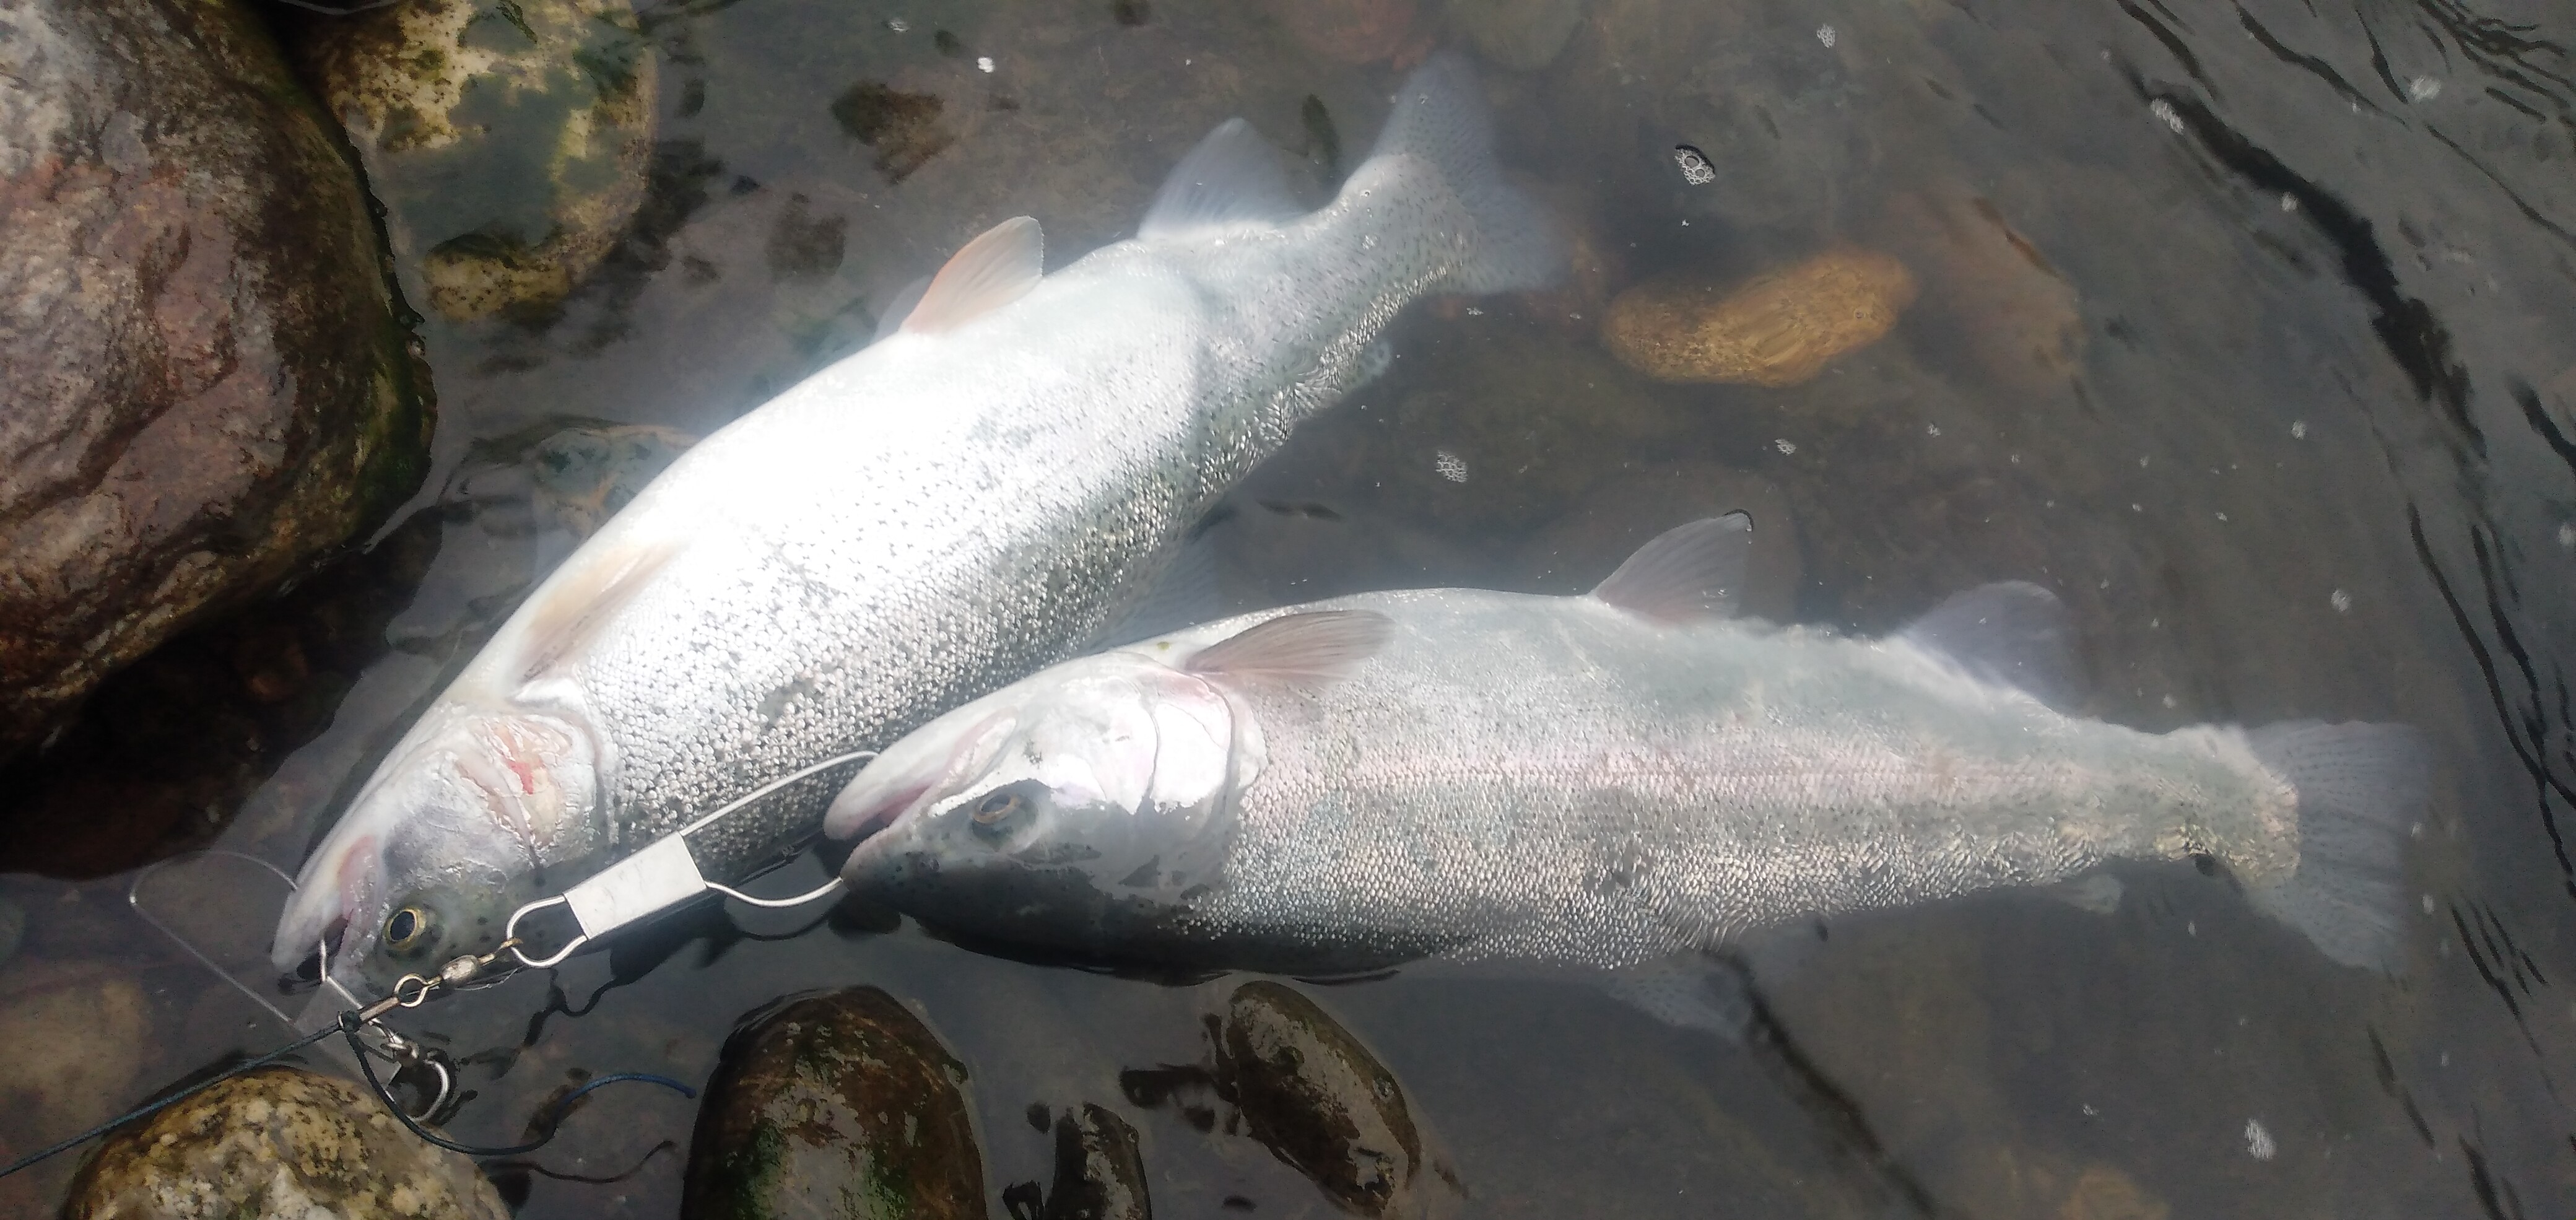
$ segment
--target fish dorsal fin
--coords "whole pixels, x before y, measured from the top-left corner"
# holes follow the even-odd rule
[[[523,611],[529,615],[507,678],[514,687],[545,677],[582,652],[611,620],[649,586],[652,579],[680,550],[679,542],[625,543],[589,557],[578,553]]]
[[[2053,593],[2027,581],[1990,583],[1952,596],[1902,630],[1896,638],[1946,659],[1977,680],[2018,689],[2052,708],[2067,709],[2080,699],[2082,691],[2071,624],[2063,604]]]
[[[1365,609],[1296,612],[1268,620],[1197,652],[1182,665],[1184,672],[1225,679],[1312,684],[1326,683],[1347,677],[1357,666],[1380,650],[1391,636],[1394,622],[1382,613]]]
[[[872,341],[883,340],[900,329],[917,307],[930,286],[933,276],[922,276],[908,283],[891,298],[880,316]]]
[[[1735,612],[1750,555],[1752,523],[1747,513],[1735,512],[1678,526],[1650,540],[1591,592],[1594,598],[1647,618],[1669,623],[1730,616]]]
[[[1302,213],[1280,166],[1277,152],[1245,121],[1237,117],[1220,124],[1183,158],[1158,192],[1139,226],[1139,238],[1163,237],[1201,229],[1274,224]]]
[[[1039,223],[1024,215],[1001,222],[961,247],[932,279],[900,326],[901,331],[917,333],[947,331],[1014,302],[1035,287],[1042,275],[1042,234]]]

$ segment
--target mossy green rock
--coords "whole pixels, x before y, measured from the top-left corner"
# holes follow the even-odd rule
[[[405,1130],[374,1096],[346,1082],[294,1068],[272,1066],[219,1084],[109,1138],[81,1168],[61,1213],[66,1220],[392,1220],[506,1220],[510,1211],[470,1159],[424,1142]]]
[[[787,998],[747,1019],[730,1040],[708,1092],[692,1140],[681,1214],[691,1220],[777,1220],[829,1217],[839,1220],[984,1220],[987,1214],[980,1155],[964,1093],[967,1072],[917,1017],[881,989],[859,988]]]
[[[409,0],[354,16],[302,23],[293,45],[298,59],[366,162],[371,182],[387,206],[395,247],[432,308],[451,320],[466,321],[516,307],[546,307],[568,295],[616,245],[643,198],[655,124],[656,66],[628,0]]]
[[[253,11],[235,0],[24,0],[0,8],[0,754],[37,737],[97,683],[215,608],[267,591],[380,519],[416,488],[427,469],[428,389],[357,173]]]

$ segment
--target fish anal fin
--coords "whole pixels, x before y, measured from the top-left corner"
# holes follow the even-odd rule
[[[1381,649],[1393,633],[1393,621],[1382,613],[1364,610],[1329,610],[1292,613],[1265,621],[1195,653],[1180,667],[1186,672],[1213,678],[1294,683],[1320,683],[1341,680]]]
[[[1149,239],[1204,229],[1251,225],[1272,225],[1300,214],[1303,210],[1294,197],[1275,150],[1246,121],[1234,117],[1217,126],[1178,163],[1153,200],[1140,224],[1138,237]]]
[[[2050,591],[2026,581],[2007,581],[1983,585],[1952,596],[1899,632],[1898,639],[1941,657],[1981,681],[2020,690],[2052,708],[2064,710],[2081,701],[2083,687],[2071,622],[2063,603]]]
[[[620,544],[595,555],[576,555],[524,610],[529,616],[519,637],[519,651],[507,675],[515,685],[543,679],[587,648],[609,622],[638,596],[682,548],[677,541]]]
[[[1746,513],[1734,512],[1719,517],[1702,519],[1671,529],[1646,543],[1591,592],[1594,598],[1643,617],[1670,624],[1734,614],[1751,552],[1752,521]]]
[[[902,322],[899,330],[912,334],[950,330],[1014,302],[1036,286],[1043,272],[1043,241],[1041,228],[1033,218],[1022,216],[1003,221],[962,246],[935,275]]]

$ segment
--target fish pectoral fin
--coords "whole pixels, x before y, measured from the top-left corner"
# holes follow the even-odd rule
[[[1751,550],[1752,523],[1747,513],[1735,512],[1678,526],[1648,542],[1591,592],[1594,598],[1647,618],[1671,624],[1735,614]]]
[[[901,332],[932,333],[952,329],[1016,301],[1036,286],[1043,273],[1043,243],[1041,227],[1033,218],[1022,216],[1001,222],[961,247],[932,279],[900,325]]]
[[[2081,702],[2084,685],[2075,651],[2072,625],[2063,603],[2049,591],[2027,581],[1989,583],[1953,596],[1903,629],[1896,638],[1946,659],[1978,680],[2015,689],[2062,711]]]
[[[622,609],[633,601],[682,547],[675,539],[617,545],[594,553],[577,553],[523,610],[529,617],[518,639],[518,654],[507,672],[515,686],[541,679],[581,653]]]
[[[1182,664],[1183,671],[1212,678],[1314,684],[1341,680],[1382,648],[1393,633],[1393,621],[1382,613],[1364,610],[1330,610],[1293,613],[1270,619],[1197,652]]]
[[[1305,211],[1294,197],[1275,150],[1246,121],[1234,117],[1217,126],[1179,162],[1150,205],[1139,227],[1138,238],[1153,239],[1204,229],[1252,225],[1268,226],[1295,217]]]

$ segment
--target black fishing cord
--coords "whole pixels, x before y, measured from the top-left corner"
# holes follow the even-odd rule
[[[19,1159],[0,1169],[0,1178],[6,1177],[104,1134],[126,1123],[154,1114],[217,1084],[270,1064],[339,1030],[337,1025],[326,1027],[297,1039],[267,1054],[251,1060],[164,1098],[135,1109],[78,1135]]]
[[[415,1136],[438,1147],[481,1159],[520,1155],[542,1148],[554,1138],[556,1126],[575,1102],[591,1091],[608,1084],[632,1081],[656,1084],[695,1100],[698,1091],[680,1081],[649,1073],[616,1073],[592,1079],[546,1108],[529,1125],[544,1134],[530,1142],[503,1148],[480,1148],[453,1142],[430,1132],[414,1119],[373,1070],[369,1050],[356,1034],[366,1024],[355,1010],[342,1013],[338,1021],[172,1094],[129,1111],[80,1134],[16,1160],[0,1170],[2,1179],[142,1118],[146,1118],[224,1082],[272,1064],[336,1033],[346,1036],[363,1075],[375,1094]]]
[[[544,1133],[531,1142],[505,1147],[477,1147],[453,1142],[429,1131],[408,1114],[373,1070],[356,1032],[363,1026],[354,1011],[343,1013],[336,1029],[347,1037],[367,1082],[413,1135],[438,1147],[480,1159],[521,1155],[541,1148],[555,1138],[555,1125],[574,1102],[594,1089],[608,1084],[630,1081],[656,1084],[680,1093],[684,1098],[696,1099],[697,1090],[669,1077],[646,1073],[619,1073],[595,1078],[561,1098],[531,1121],[530,1128]]]

